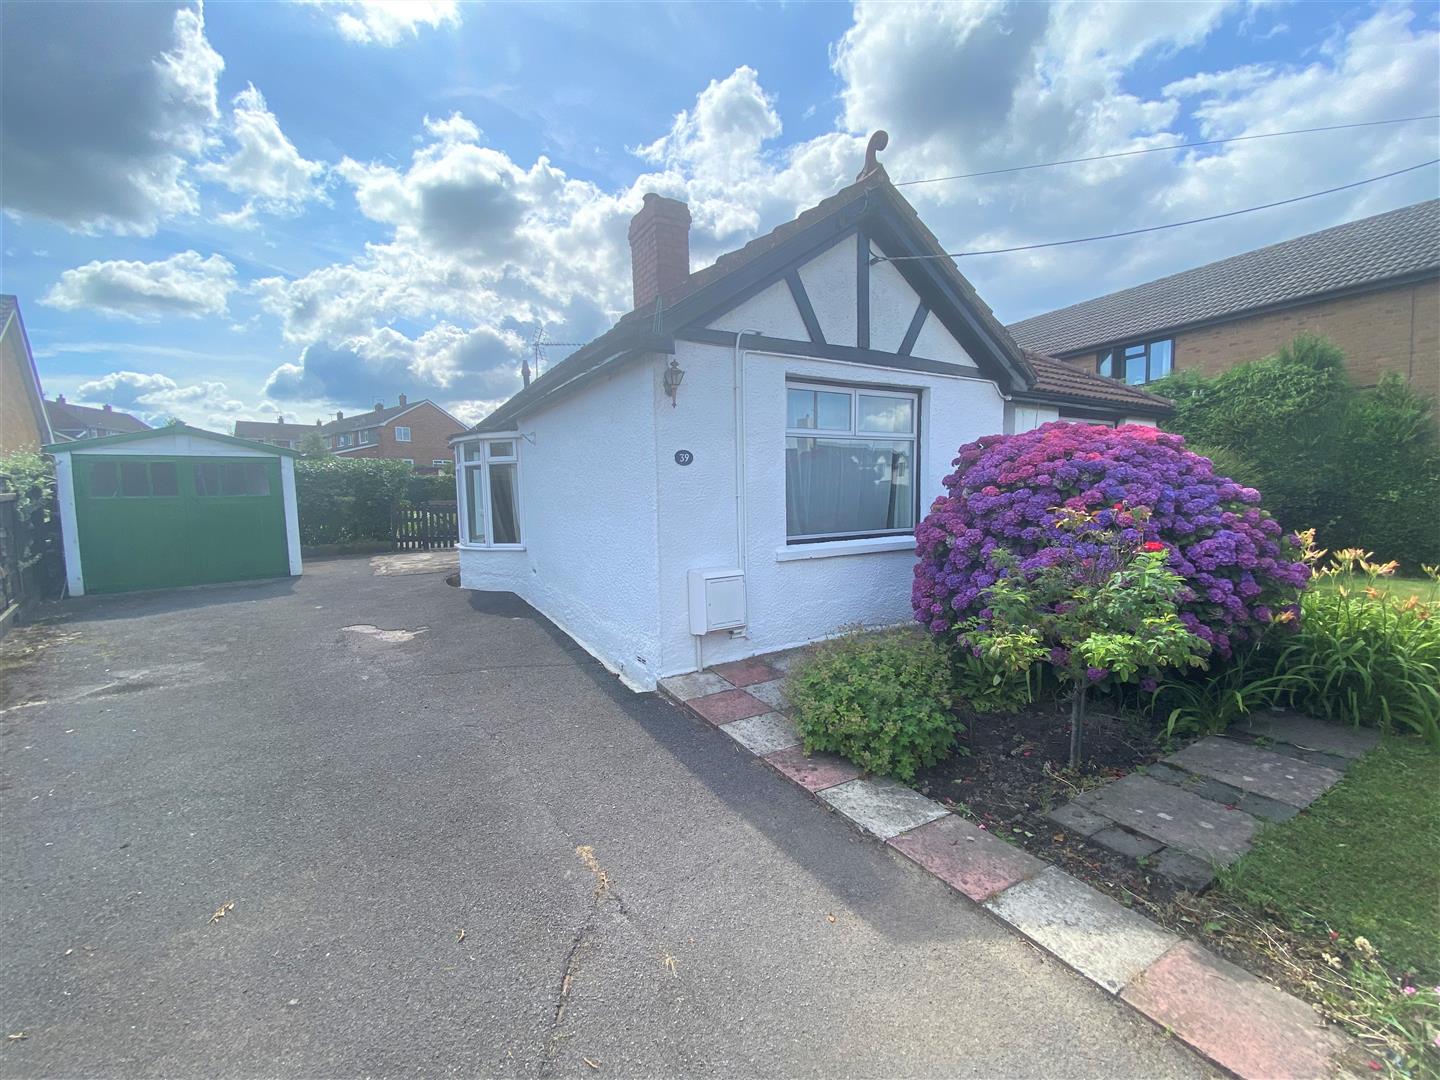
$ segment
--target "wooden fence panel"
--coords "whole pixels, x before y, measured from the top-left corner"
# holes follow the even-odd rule
[[[458,509],[456,503],[430,503],[419,507],[397,507],[392,515],[393,531],[393,546],[395,550],[432,550],[453,548],[458,542]]]

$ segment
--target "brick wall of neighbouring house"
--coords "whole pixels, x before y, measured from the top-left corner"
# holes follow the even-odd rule
[[[411,459],[418,470],[430,470],[434,460],[453,461],[453,453],[448,443],[449,438],[466,430],[464,426],[453,420],[438,408],[428,402],[423,403],[379,430],[377,442],[347,452],[344,457],[381,458],[393,460]],[[395,440],[396,426],[408,426],[411,430],[411,441],[405,444]]]
[[[1373,386],[1382,374],[1393,371],[1408,379],[1412,387],[1440,405],[1440,281],[1433,280],[1354,296],[1338,298],[1175,334],[1175,361],[1177,368],[1196,368],[1211,375],[1239,363],[1271,355],[1301,332],[1324,334],[1344,351],[1352,379],[1360,386]],[[1093,362],[1093,352],[1074,358],[1073,362],[1083,365]]]

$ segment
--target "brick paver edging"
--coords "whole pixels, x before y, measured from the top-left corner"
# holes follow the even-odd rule
[[[662,681],[660,690],[870,834],[941,880],[1067,966],[1098,985],[1218,1065],[1247,1080],[1307,1080],[1339,1074],[1356,1046],[1307,1004],[1171,932],[1075,878],[946,810],[942,805],[893,780],[870,778],[848,760],[829,754],[805,755],[782,698],[783,666],[760,657]]]

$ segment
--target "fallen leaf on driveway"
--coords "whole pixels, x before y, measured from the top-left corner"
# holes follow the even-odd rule
[[[458,932],[457,943],[464,942],[467,932],[465,928],[459,928]]]
[[[664,956],[663,961],[664,965],[670,972],[673,976],[678,977],[677,965],[674,957],[667,952]]]
[[[7,1041],[16,1041],[28,1039],[28,1033],[23,1031],[19,1032],[13,1033],[7,1035]]]
[[[235,902],[229,901],[223,904],[214,912],[209,920],[209,924],[214,924],[226,916],[227,912],[233,910],[235,906]]]
[[[587,1057],[582,1057],[582,1059],[586,1065],[593,1069],[598,1070],[600,1067],[600,1063]]]
[[[836,916],[832,914],[827,914],[826,918],[828,922],[833,924],[837,921]]]

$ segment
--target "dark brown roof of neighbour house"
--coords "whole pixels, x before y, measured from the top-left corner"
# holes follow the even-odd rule
[[[254,440],[277,439],[297,440],[303,438],[306,434],[320,430],[320,425],[269,421],[236,420],[235,424],[234,437],[246,438]]]
[[[123,433],[150,430],[150,426],[132,415],[117,410],[78,405],[68,402],[46,400],[44,404],[53,431],[101,429],[114,433]]]
[[[1043,400],[1080,406],[1101,407],[1129,406],[1137,413],[1150,415],[1169,412],[1172,406],[1169,400],[1135,386],[1079,369],[1054,358],[1026,350],[1026,357],[1038,377],[1033,389],[1014,395],[1025,400]]]
[[[714,263],[691,274],[682,284],[662,295],[655,306],[625,313],[610,329],[560,362],[515,395],[475,426],[476,431],[508,430],[516,419],[556,392],[625,353],[666,349],[664,333],[675,329],[663,326],[665,313],[749,265],[803,231],[863,200],[885,198],[906,220],[932,254],[943,255],[944,249],[909,203],[890,182],[882,166],[865,177],[735,251],[720,256]],[[1046,381],[949,257],[934,260],[953,288],[964,298],[1003,356],[1026,383],[1034,383],[1037,390]],[[1066,384],[1066,392],[1101,407],[1117,404],[1116,389],[1111,380],[1078,372]],[[1120,387],[1118,402],[1151,412],[1168,412],[1168,401],[1132,388]]]
[[[1020,345],[1057,355],[1145,338],[1182,327],[1234,318],[1251,312],[1298,303],[1328,295],[1375,287],[1390,281],[1422,278],[1440,273],[1440,200],[1431,200],[1274,244],[1020,321],[1007,328]]]

